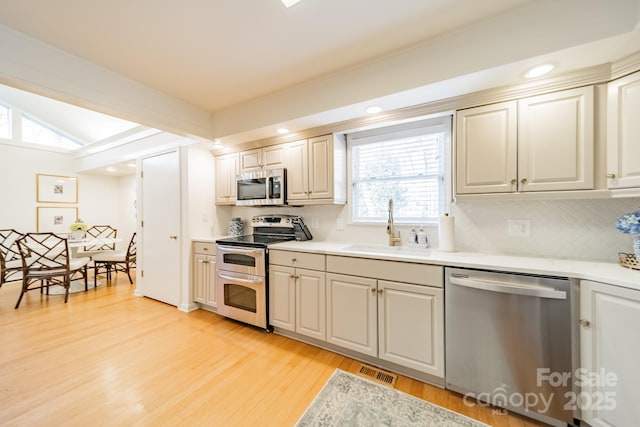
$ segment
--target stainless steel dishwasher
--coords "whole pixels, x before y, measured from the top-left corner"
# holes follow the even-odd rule
[[[574,375],[578,362],[577,321],[578,286],[565,278],[545,277],[456,268],[445,268],[445,364],[446,388],[464,394],[464,403],[468,405],[494,405],[554,425],[572,424],[579,415],[572,409],[572,400],[575,396]]]

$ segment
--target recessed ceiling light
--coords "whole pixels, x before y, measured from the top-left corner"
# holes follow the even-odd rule
[[[108,167],[106,170],[109,172],[115,172],[117,171],[116,168],[112,167]]]
[[[554,65],[550,64],[545,64],[543,65],[537,66],[533,68],[526,72],[525,77],[528,78],[534,78],[539,77],[546,74],[550,72],[554,69]]]
[[[300,1],[301,0],[281,0],[282,3],[288,8],[294,5]]]
[[[377,105],[373,105],[366,108],[365,111],[368,114],[376,114],[382,111],[383,110],[382,107],[381,107]]]
[[[134,168],[136,167],[136,164],[134,163],[130,163],[126,165],[129,167]]]
[[[219,139],[215,138],[211,146],[212,149],[220,150],[224,148],[224,146]]]
[[[285,134],[289,133],[289,130],[286,128],[281,128],[277,129],[277,131],[279,134]]]

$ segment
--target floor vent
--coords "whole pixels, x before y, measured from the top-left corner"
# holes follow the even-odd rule
[[[362,364],[359,369],[357,373],[359,375],[374,381],[393,387],[395,387],[397,379],[397,375],[371,366]]]

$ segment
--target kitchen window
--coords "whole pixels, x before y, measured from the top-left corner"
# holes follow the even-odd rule
[[[0,103],[0,138],[7,139],[11,139],[11,112],[10,108]]]
[[[348,146],[350,155],[351,205],[352,223],[385,223],[388,218],[388,199],[394,199],[394,219],[395,223],[416,224],[432,224],[438,222],[438,217],[446,211],[448,187],[446,158],[451,138],[451,115],[438,118],[356,132],[347,135]]]

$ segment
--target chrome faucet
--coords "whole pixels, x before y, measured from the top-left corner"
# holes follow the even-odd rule
[[[394,246],[396,242],[400,242],[401,240],[400,235],[400,231],[397,232],[397,236],[394,235],[393,218],[393,199],[389,199],[388,206],[388,220],[387,231],[386,231],[389,236],[388,245],[390,246]]]

